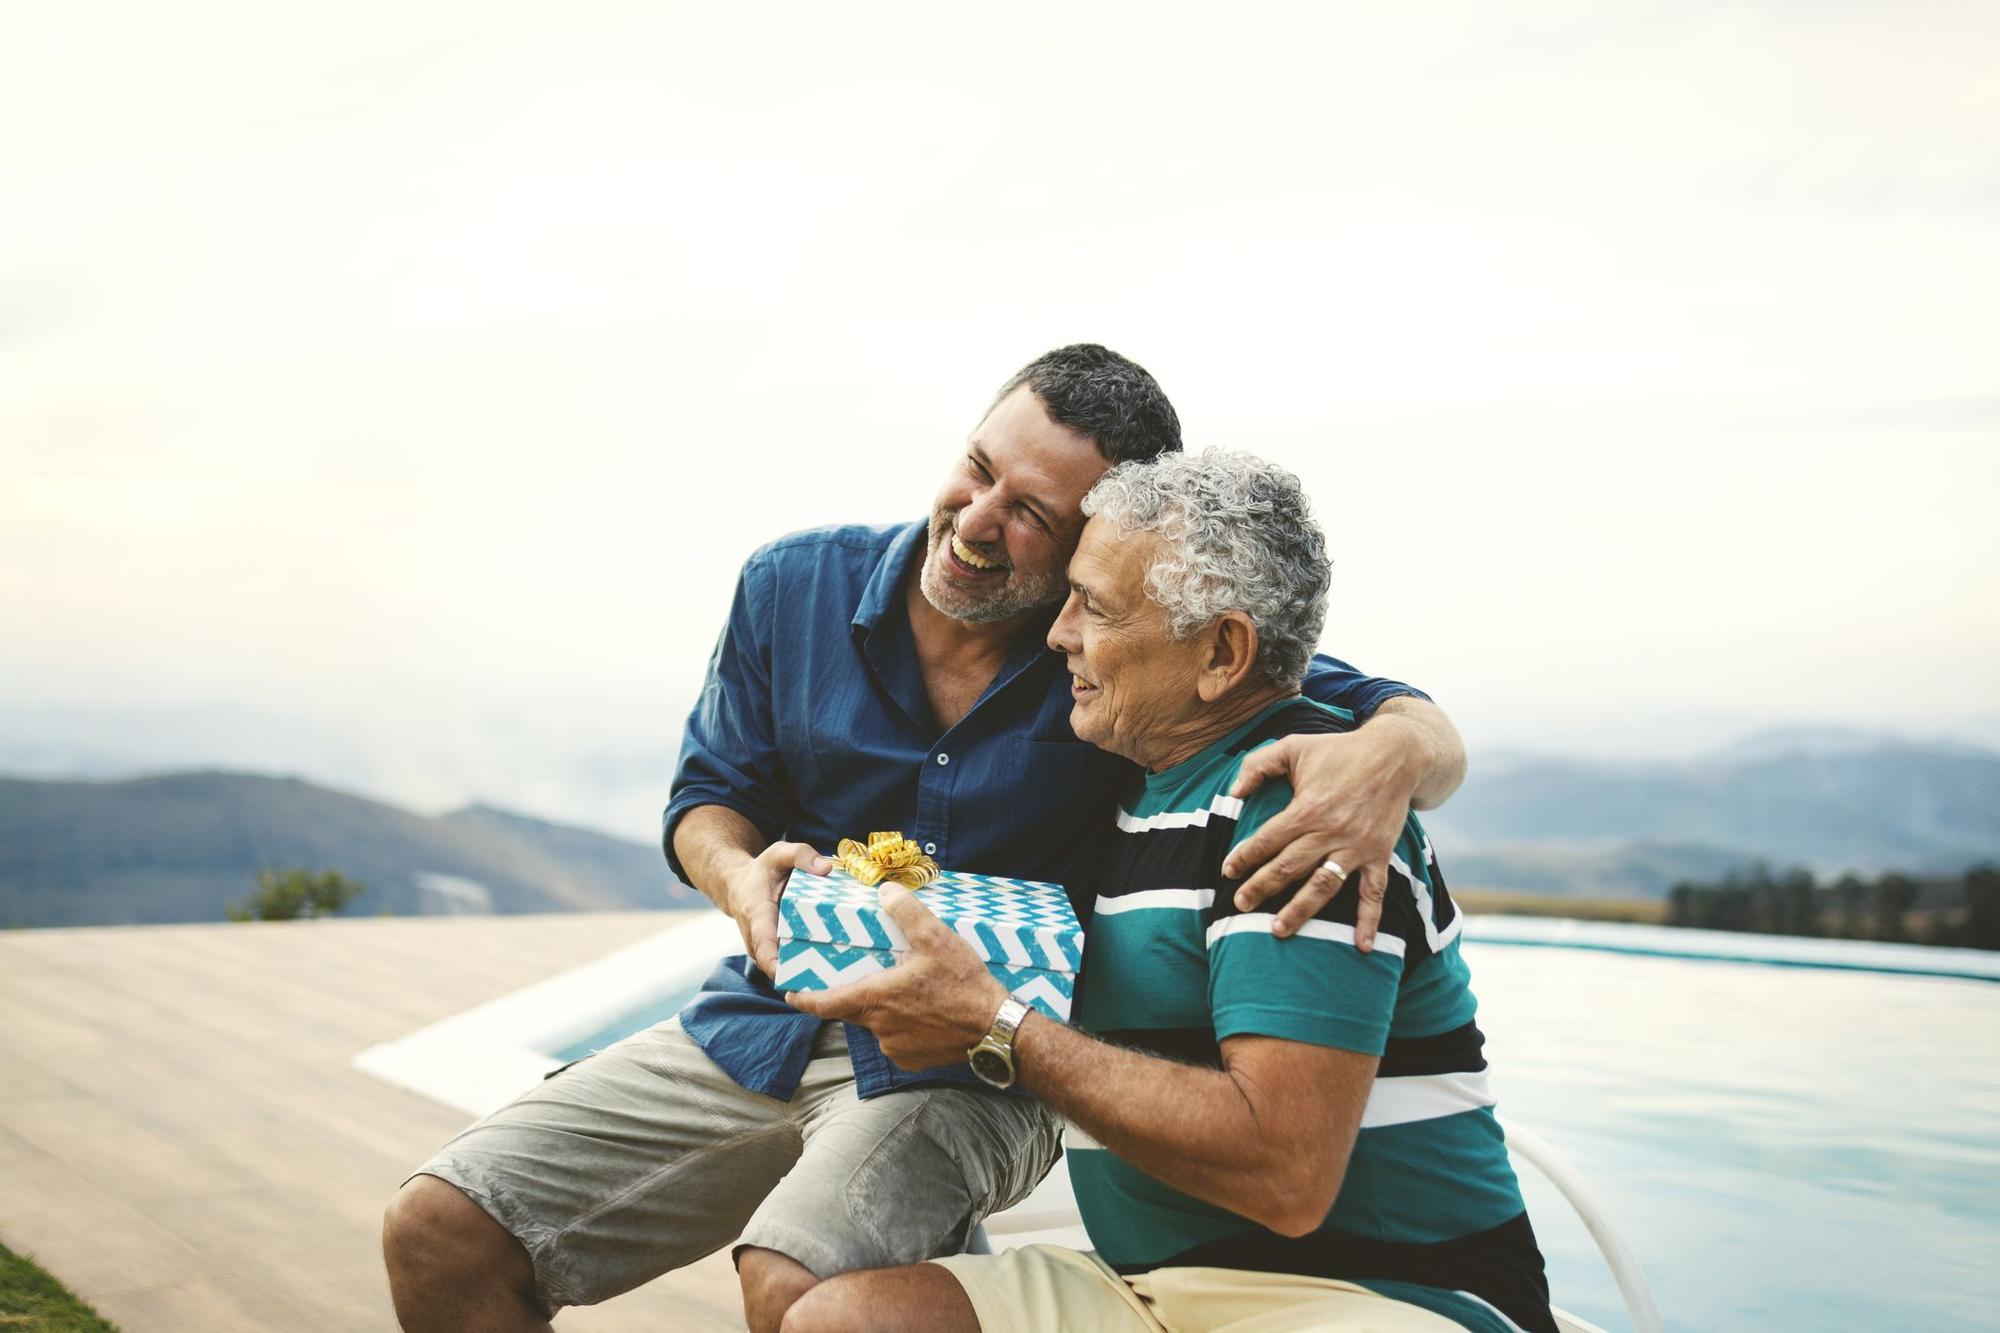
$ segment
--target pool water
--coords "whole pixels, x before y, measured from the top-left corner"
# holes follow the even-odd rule
[[[623,1037],[645,1029],[674,1016],[696,993],[694,988],[675,990],[624,1015],[603,1028],[551,1053],[558,1060],[568,1062],[605,1048]]]
[[[1466,947],[1502,1113],[1538,1132],[1580,1167],[1640,1256],[1670,1330],[1814,1329],[1972,1330],[2000,1328],[2000,985],[1982,981],[1857,973],[1471,942]],[[1629,1326],[1608,1271],[1567,1205],[1529,1169],[1523,1179],[1559,1304],[1610,1329]]]
[[[1502,1114],[1537,1132],[1580,1168],[1639,1254],[1668,1328],[1679,1333],[1731,1330],[1967,1330],[2000,1328],[2000,983],[1549,947],[1474,938],[1465,943]],[[1630,1327],[1611,1276],[1581,1224],[1553,1189],[1527,1168],[1522,1178],[1558,1304],[1613,1331]],[[571,1060],[675,1014],[692,992],[678,989],[554,1054]]]

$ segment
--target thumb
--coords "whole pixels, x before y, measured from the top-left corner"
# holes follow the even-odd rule
[[[1256,790],[1268,779],[1288,774],[1291,768],[1292,754],[1291,738],[1287,737],[1251,752],[1241,760],[1237,777],[1231,789],[1231,795],[1239,799],[1246,797]]]
[[[879,899],[885,914],[899,926],[912,944],[928,947],[935,944],[939,936],[950,932],[930,909],[920,901],[915,893],[899,884],[885,882],[879,889]]]
[[[821,854],[808,843],[793,844],[791,863],[795,868],[806,870],[810,874],[825,875],[833,868],[830,859]]]

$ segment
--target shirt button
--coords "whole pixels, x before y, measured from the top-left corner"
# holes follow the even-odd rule
[[[939,766],[944,766],[949,764],[950,758],[948,754],[944,753],[939,753],[936,757],[936,761]]]
[[[923,849],[926,855],[935,855],[937,851],[937,845],[933,842],[927,842],[923,845]]]

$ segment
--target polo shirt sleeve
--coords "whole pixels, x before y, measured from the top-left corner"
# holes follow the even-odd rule
[[[1399,682],[1366,676],[1349,664],[1319,653],[1309,663],[1301,691],[1314,701],[1345,710],[1361,721],[1366,721],[1383,703],[1392,698],[1406,696],[1430,701],[1430,696],[1412,686]]]
[[[1236,910],[1233,895],[1243,880],[1222,878],[1218,868],[1207,915],[1208,999],[1217,1040],[1242,1035],[1272,1036],[1378,1056],[1384,1051],[1402,977],[1401,958],[1382,946],[1366,954],[1355,948],[1353,925],[1359,892],[1352,886],[1343,889],[1294,935],[1282,939],[1271,934],[1277,912],[1296,892],[1291,888],[1247,913]],[[1266,783],[1245,800],[1234,830],[1225,836],[1230,848],[1245,839],[1291,800],[1292,788],[1282,781]],[[1222,855],[1212,855],[1205,864],[1219,867]]]
[[[751,821],[767,839],[776,839],[786,826],[789,784],[773,726],[772,681],[775,553],[766,548],[753,554],[742,569],[727,619],[709,662],[703,689],[687,721],[670,800],[663,814],[663,847],[673,872],[684,880],[688,877],[672,845],[679,819],[696,807],[714,805],[733,809]]]

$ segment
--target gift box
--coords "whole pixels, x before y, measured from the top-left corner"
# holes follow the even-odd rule
[[[916,890],[919,901],[971,946],[1010,993],[1052,1018],[1068,1020],[1083,944],[1083,932],[1063,888],[1053,883],[944,871]],[[894,966],[908,942],[899,927],[882,911],[877,888],[838,866],[825,877],[794,869],[779,902],[779,956],[776,986],[781,990],[829,989]]]

